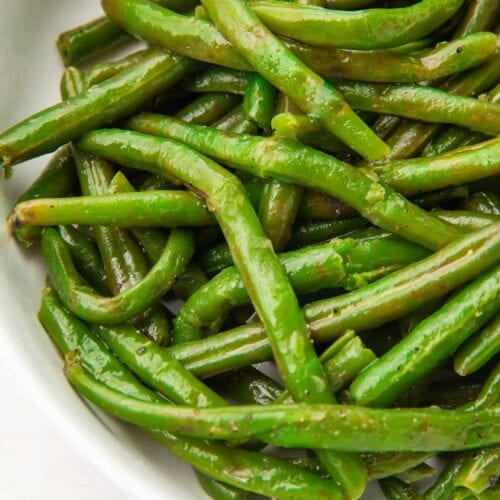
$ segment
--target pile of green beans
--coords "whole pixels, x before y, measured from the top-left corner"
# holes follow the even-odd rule
[[[114,417],[137,426],[192,466],[201,488],[213,499],[244,499],[250,494],[287,499],[354,499],[362,497],[369,480],[377,481],[387,499],[495,498],[498,488],[500,363],[500,77],[498,0],[426,0],[390,3],[379,0],[257,0],[101,0],[105,16],[62,33],[56,42],[64,65],[60,103],[40,111],[0,133],[0,163],[9,175],[16,164],[54,152],[45,169],[20,197],[7,218],[15,240],[27,247],[40,248],[48,273],[38,319],[65,359],[65,376],[78,393]],[[149,46],[112,61],[107,52],[138,37]],[[438,455],[448,460],[441,473],[425,461]]]

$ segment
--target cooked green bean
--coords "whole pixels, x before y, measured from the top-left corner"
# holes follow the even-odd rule
[[[211,0],[203,0],[203,4],[208,10],[211,18],[215,24],[262,76],[287,96],[305,112],[317,118],[327,130],[338,137],[349,146],[367,159],[381,158],[388,152],[388,148],[350,108],[343,99],[342,95],[293,55],[260,21],[246,4],[231,0],[224,0],[216,3]],[[307,84],[307,90],[303,87]]]
[[[421,52],[406,54],[395,53],[388,50],[364,51],[352,51],[340,49],[311,47],[292,41],[286,43],[287,47],[300,59],[320,75],[326,77],[344,78],[372,82],[419,82],[439,79],[466,70],[483,63],[495,52],[496,36],[492,33],[474,33],[446,43],[438,44],[436,48],[427,49]]]
[[[290,242],[292,247],[301,247],[325,241],[336,236],[340,236],[349,233],[350,231],[362,228],[368,225],[367,221],[362,218],[351,218],[353,219],[325,221],[312,221],[299,224],[292,235]]]
[[[243,95],[246,90],[252,74],[251,72],[231,69],[225,67],[215,66],[202,73],[194,76],[189,80],[185,84],[186,89],[195,92],[229,92]]]
[[[212,125],[213,128],[224,131],[230,131],[234,133],[256,134],[258,130],[257,124],[247,119],[242,107],[243,106],[238,106]]]
[[[480,213],[490,215],[500,215],[500,201],[499,197],[494,194],[496,193],[481,190],[474,193],[467,199],[462,201],[461,206],[467,210],[471,210]]]
[[[117,46],[122,45],[131,40],[130,36],[122,31],[119,27],[105,18],[99,18],[60,34],[57,40],[57,47],[65,66],[70,66],[100,54],[105,51]]]
[[[296,495],[297,498],[306,500],[309,494],[323,496],[327,499],[341,499],[334,484],[291,465],[268,456],[238,449],[229,448],[224,445],[199,441],[186,437],[181,438],[169,433],[149,429],[145,430],[168,449],[181,457],[200,471],[234,486],[263,495]],[[65,354],[77,348],[85,365],[97,379],[126,396],[145,401],[161,402],[160,397],[139,382],[118,359],[114,357],[96,336],[82,323],[64,309],[53,291],[47,289],[44,293],[39,314],[40,320],[60,349]],[[272,482],[261,480],[271,476]]]
[[[395,478],[387,478],[379,480],[379,484],[383,493],[388,500],[416,500],[418,496],[414,489],[409,485],[399,479]]]
[[[349,329],[360,331],[368,330],[409,314],[430,301],[444,296],[451,291],[464,284],[499,262],[500,250],[499,224],[496,223],[469,235],[428,257],[373,283],[344,295],[318,301],[305,306],[304,312],[313,339],[319,343],[331,341]],[[174,356],[198,376],[203,377],[270,359],[271,351],[262,324],[253,323],[198,341],[173,347],[171,351]]]
[[[109,287],[101,257],[95,245],[76,229],[71,226],[59,226],[58,230],[61,237],[68,247],[72,258],[78,271],[86,281],[100,293],[103,295],[110,295]]]
[[[480,494],[497,483],[500,472],[500,445],[476,450],[473,453],[467,452],[454,481],[456,488],[461,486],[476,494]]]
[[[457,37],[476,32],[491,30],[498,21],[499,7],[498,0],[472,0],[469,4],[468,8],[459,26],[455,31],[454,36]]]
[[[181,144],[169,140],[132,132],[115,130],[106,138],[108,132],[104,130],[84,137],[78,146],[88,152],[102,144],[99,134],[106,144],[106,157],[117,154],[114,159],[132,168],[146,169],[153,173],[174,176],[192,188],[203,193],[221,226],[236,264],[246,285],[255,308],[266,326],[280,372],[294,398],[304,401],[332,401],[333,397],[329,391],[322,367],[311,345],[308,332],[294,292],[287,279],[264,234],[243,187],[237,178],[207,158]],[[357,495],[363,491],[367,478],[357,457],[320,451],[321,457],[329,471],[343,484]],[[299,380],[296,376],[298,363],[307,376]],[[235,215],[234,199],[238,199],[238,216]],[[271,292],[276,287],[280,289],[279,295]],[[119,145],[123,141],[129,145],[126,149]],[[291,347],[289,337],[293,333],[294,342]],[[181,158],[190,166],[186,170]]]
[[[342,220],[355,217],[359,214],[356,211],[343,202],[336,198],[319,191],[313,189],[304,191],[299,209],[298,216],[299,219],[319,219],[330,220],[335,219]]]
[[[389,406],[406,390],[436,367],[454,352],[469,336],[480,328],[493,316],[500,306],[500,268],[498,266],[482,275],[447,302],[443,307],[423,321],[405,338],[357,377],[350,387],[351,398],[358,404],[373,406]]]
[[[326,288],[341,287],[349,289],[356,288],[410,263],[427,256],[428,252],[417,245],[382,234],[380,238],[371,238],[364,240],[354,240],[347,238],[305,248],[280,255],[280,260],[297,294],[309,293]],[[203,337],[203,326],[213,332],[217,331],[227,313],[231,308],[248,303],[249,299],[244,284],[235,267],[231,267],[224,270],[192,296],[181,309],[175,321],[174,336],[179,336],[185,341],[194,340]]]
[[[40,112],[15,125],[0,135],[0,166],[8,167],[39,155],[50,152],[69,141],[76,139],[86,131],[112,122],[136,110],[161,91],[174,85],[196,67],[196,63],[160,50],[156,50],[141,63],[93,87],[91,92],[85,92]]]
[[[436,249],[448,243],[460,235],[460,231],[450,225],[439,220],[406,200],[390,188],[379,183],[366,176],[360,171],[330,156],[290,140],[275,137],[263,138],[246,135],[239,136],[183,123],[171,118],[148,114],[142,114],[128,121],[127,126],[148,133],[155,133],[182,141],[202,152],[225,161],[230,161],[243,170],[260,177],[271,177],[320,190],[345,202],[373,223],[405,238],[432,249]],[[101,154],[102,147],[96,144],[92,149],[95,154]],[[99,135],[118,134],[117,132],[102,131]]]
[[[72,385],[85,397],[114,416],[140,426],[165,430],[173,429],[181,434],[206,439],[244,439],[267,433],[266,438],[274,444],[286,447],[317,447],[356,451],[391,451],[404,450],[423,451],[440,450],[455,451],[494,443],[499,440],[498,408],[471,412],[435,409],[398,409],[384,410],[351,406],[308,404],[239,406],[234,408],[193,409],[146,402],[131,398],[106,387],[84,371],[77,356],[73,355],[68,356],[65,372]],[[416,429],[414,434],[407,429]]]
[[[397,478],[405,483],[409,484],[431,477],[436,474],[436,469],[428,465],[424,462],[397,475]]]
[[[314,46],[338,47],[362,50],[367,50],[394,47],[425,37],[441,25],[457,11],[464,0],[424,0],[408,7],[389,9],[370,9],[351,12],[337,11],[302,5],[292,5],[279,1],[265,0],[250,2],[252,9],[272,31],[283,36],[304,42]]]
[[[271,119],[273,115],[277,96],[277,89],[259,74],[254,73],[251,77],[245,92],[243,99],[243,109],[248,119],[255,122],[258,126],[268,132],[271,127]]]
[[[186,230],[173,230],[163,253],[159,260],[141,281],[112,297],[103,297],[97,294],[86,283],[78,273],[73,264],[69,250],[63,240],[55,230],[49,228],[44,231],[42,238],[42,251],[48,267],[51,279],[58,294],[67,308],[81,318],[88,321],[104,324],[117,324],[131,319],[146,311],[170,289],[176,277],[183,272],[194,251],[194,244],[192,234]]]
[[[190,123],[201,125],[208,125],[220,119],[240,103],[240,99],[236,95],[225,93],[208,93],[202,95],[195,99],[176,114],[177,118]]]
[[[242,500],[246,499],[246,493],[243,491],[223,483],[214,480],[210,477],[204,474],[200,473],[195,469],[194,471],[197,479],[200,485],[210,498],[213,498],[219,500]]]
[[[150,191],[131,193],[118,193],[93,196],[58,198],[41,198],[17,204],[9,218],[11,226],[15,228],[21,228],[25,226],[46,226],[62,224],[86,224],[125,227],[158,227],[203,226],[210,225],[215,223],[213,216],[209,213],[202,200],[196,196],[184,191]]]
[[[500,351],[500,314],[497,314],[484,329],[462,345],[455,355],[454,364],[455,371],[461,375],[466,376],[478,370],[497,355]]]
[[[40,174],[25,192],[17,200],[16,205],[20,203],[47,197],[60,197],[68,195],[77,183],[77,179],[74,166],[74,162],[70,146],[65,146],[58,150],[53,156]],[[13,230],[14,237],[25,246],[31,246],[35,240],[40,236],[41,229],[36,227],[17,227],[14,223]]]

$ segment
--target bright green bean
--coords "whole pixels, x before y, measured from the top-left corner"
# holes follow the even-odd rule
[[[390,188],[366,176],[360,171],[330,156],[290,140],[275,137],[263,138],[246,135],[237,136],[206,128],[186,124],[171,118],[148,114],[142,114],[127,122],[127,126],[149,133],[158,134],[179,140],[213,157],[232,162],[243,170],[260,177],[270,177],[320,190],[345,202],[373,223],[405,238],[435,250],[459,236],[460,231],[446,223],[440,221],[406,200]],[[93,148],[95,154],[100,154],[102,148],[97,147]],[[108,134],[111,132],[101,132],[98,134]]]
[[[454,369],[459,375],[466,376],[475,372],[496,356],[500,351],[500,314],[497,314],[484,329],[461,346],[457,352],[454,359]]]
[[[243,109],[248,119],[255,122],[258,126],[268,132],[271,127],[271,119],[273,115],[277,96],[277,89],[259,74],[255,73],[251,76],[243,98]]]
[[[469,336],[480,328],[493,316],[500,306],[500,267],[497,266],[478,278],[447,302],[443,307],[423,321],[407,336],[393,348],[357,377],[350,387],[351,398],[358,404],[373,406],[388,406],[420,379],[429,373],[454,352]]]
[[[201,125],[209,125],[220,119],[240,103],[240,98],[232,94],[226,93],[207,93],[198,97],[182,109],[175,115],[177,118],[190,123]]]

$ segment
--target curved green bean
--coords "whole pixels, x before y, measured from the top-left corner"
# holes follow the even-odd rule
[[[341,499],[334,484],[292,465],[268,456],[244,450],[228,448],[224,445],[199,441],[186,437],[179,438],[173,434],[150,429],[146,431],[168,449],[182,458],[202,472],[234,486],[263,495],[294,495],[299,499],[307,500],[309,493],[327,499]],[[85,365],[97,379],[126,396],[145,401],[160,402],[160,397],[139,382],[118,359],[114,357],[98,338],[81,322],[64,309],[53,291],[47,289],[44,293],[39,314],[40,320],[60,349],[65,354],[74,349],[78,349]],[[272,481],[263,481],[262,478],[272,478]]]
[[[148,114],[142,114],[126,122],[128,127],[144,132],[167,136],[185,143],[208,155],[224,161],[234,162],[234,166],[260,177],[270,177],[320,190],[345,202],[374,224],[428,248],[435,249],[445,245],[460,235],[461,231],[441,221],[409,202],[390,188],[379,183],[362,172],[330,156],[291,140],[275,137],[263,138],[246,135],[238,136],[206,128],[186,124],[171,118]],[[95,154],[105,154],[102,147],[97,144],[91,148]],[[105,131],[97,133],[102,135],[111,134]]]
[[[405,338],[358,376],[350,386],[350,396],[357,404],[375,406],[389,406],[404,392],[425,375],[429,373],[454,352],[469,336],[480,328],[493,316],[500,306],[500,268],[498,266],[482,275],[447,302],[443,307],[423,321]]]
[[[303,5],[292,5],[279,1],[265,0],[250,2],[252,9],[266,25],[275,33],[316,46],[336,47],[365,50],[395,47],[425,37],[454,15],[462,4],[464,0],[424,0],[408,7],[389,9],[370,9],[351,12],[338,11]]]
[[[45,226],[71,224],[86,224],[123,227],[167,227],[190,226],[203,226],[215,224],[215,221],[200,198],[185,191],[144,191],[133,193],[117,193],[92,196],[60,198],[41,198],[17,204],[8,219],[13,228],[21,228],[25,226]]]
[[[211,0],[203,0],[203,5],[207,8],[214,23],[261,75],[288,97],[306,113],[310,114],[319,120],[327,130],[335,135],[357,152],[367,159],[381,158],[388,152],[388,148],[350,108],[339,93],[292,54],[259,20],[249,7],[245,4],[231,0],[224,0],[216,3]]]
[[[25,192],[17,200],[16,204],[48,197],[60,197],[68,195],[77,182],[77,177],[75,171],[73,157],[70,146],[64,146],[54,154],[40,174]],[[41,229],[34,227],[17,227],[14,223],[13,228],[13,233],[17,241],[28,247],[40,236]],[[10,217],[14,217],[11,213]]]
[[[243,97],[243,109],[248,119],[255,122],[258,126],[266,131],[271,130],[271,119],[273,115],[278,94],[276,88],[268,82],[265,78],[255,72],[251,77]]]
[[[469,452],[465,454],[464,461],[460,464],[460,469],[455,477],[454,483],[455,487],[464,487],[471,492],[479,495],[497,483],[500,472],[500,445],[490,447],[476,450],[472,453]]]
[[[184,230],[173,230],[161,257],[143,280],[112,297],[103,297],[98,295],[88,286],[75,269],[68,249],[63,240],[54,229],[46,229],[42,236],[42,251],[48,266],[51,279],[58,294],[67,308],[81,318],[88,321],[104,324],[117,324],[134,318],[148,309],[168,291],[177,276],[183,272],[194,251],[194,244],[191,232]]]
[[[500,351],[500,314],[497,314],[489,324],[479,333],[463,344],[457,352],[454,359],[454,369],[459,375],[466,376],[475,372],[496,356]]]
[[[322,367],[312,347],[306,325],[293,290],[267,239],[264,234],[243,187],[238,179],[209,159],[181,144],[170,140],[127,131],[114,130],[97,132],[86,135],[78,145],[88,153],[92,149],[133,168],[146,169],[153,173],[174,176],[190,187],[202,192],[207,199],[207,205],[213,210],[227,240],[237,267],[246,285],[255,308],[266,327],[278,367],[287,387],[295,399],[303,401],[333,401],[333,397],[329,391]],[[320,452],[326,466],[342,484],[348,478],[343,475],[349,473],[353,491],[359,494],[363,491],[367,476],[356,456]],[[236,216],[234,200],[238,200],[238,211]],[[296,377],[299,364],[302,377]],[[291,346],[290,337],[293,333],[293,342]],[[100,151],[104,144],[104,151]]]
[[[258,128],[255,123],[247,119],[242,107],[243,106],[238,106],[212,125],[212,128],[223,131],[229,131],[234,133],[257,134]]]
[[[461,202],[461,206],[466,209],[469,210],[484,214],[497,216],[500,215],[500,201],[499,197],[494,194],[496,193],[481,190],[474,193],[467,199]]]
[[[230,93],[207,93],[198,97],[192,101],[182,109],[175,115],[177,118],[190,123],[201,125],[208,125],[217,121],[229,112],[241,102],[240,98]]]
[[[459,26],[454,32],[454,36],[457,37],[480,31],[486,31],[492,29],[498,21],[498,17],[500,6],[498,0],[472,0],[469,4],[468,8]]]
[[[196,67],[196,63],[157,49],[141,63],[93,87],[91,92],[85,92],[40,112],[18,123],[0,135],[0,166],[7,167],[45,153],[50,152],[69,141],[76,139],[86,131],[112,122],[117,119],[130,114],[161,91],[176,84],[190,71]]]
[[[289,279],[297,294],[309,293],[326,288],[341,287],[349,289],[356,288],[408,264],[427,256],[428,252],[419,246],[381,234],[381,237],[363,240],[341,239],[279,255],[281,262]],[[248,303],[248,294],[236,268],[230,267],[223,271],[201,288],[182,307],[174,323],[174,336],[183,336],[185,341],[203,337],[203,326],[212,332],[217,331],[228,311],[234,307]],[[191,326],[186,333],[184,328],[187,322]],[[184,338],[187,332],[190,338]]]
[[[245,439],[264,433],[272,432],[268,439],[274,444],[286,447],[334,447],[339,450],[364,451],[387,451],[410,450],[414,451],[459,450],[495,443],[500,437],[500,426],[498,422],[499,409],[482,410],[474,412],[434,409],[376,409],[351,406],[308,404],[240,406],[236,408],[191,409],[151,403],[130,398],[110,389],[84,372],[77,356],[67,356],[66,376],[78,392],[98,406],[117,417],[142,426],[166,430],[173,429],[181,434],[206,439]],[[407,429],[416,429],[414,434]]]

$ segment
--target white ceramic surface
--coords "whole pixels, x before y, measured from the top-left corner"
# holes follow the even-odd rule
[[[95,411],[82,402],[67,383],[62,372],[62,363],[49,339],[37,321],[36,316],[46,272],[36,249],[24,250],[10,237],[4,222],[11,206],[47,161],[46,156],[15,166],[13,178],[8,181],[0,179],[0,358],[0,369],[6,370],[0,378],[1,405],[9,406],[0,411],[0,425],[15,426],[15,430],[0,429],[0,472],[8,464],[9,477],[0,473],[0,488],[9,500],[34,500],[59,497],[75,500],[92,497],[97,500],[188,499],[207,498],[199,487],[189,466],[170,454],[141,432]],[[0,0],[0,130],[59,100],[59,81],[63,69],[54,42],[58,33],[98,16],[101,12],[98,0]],[[373,500],[383,498],[372,484],[363,498]],[[25,466],[42,468],[29,475]],[[46,445],[50,447],[45,462],[43,449]],[[15,392],[17,399],[14,405],[8,405]],[[96,487],[92,490],[91,479],[95,477]],[[75,488],[74,494],[69,494],[73,481]],[[15,378],[11,385],[7,380],[10,376]],[[21,478],[27,478],[25,484],[19,482]],[[54,438],[46,433],[57,433]],[[17,415],[26,422],[16,420]],[[34,411],[28,416],[30,406]]]
[[[48,159],[39,158],[16,167],[13,179],[0,181],[0,367],[6,367],[16,379],[16,386],[24,388],[27,405],[32,405],[35,412],[42,411],[51,425],[75,450],[75,463],[84,464],[86,478],[92,470],[108,479],[109,486],[113,491],[122,493],[122,498],[153,500],[171,498],[193,499],[206,497],[199,487],[189,467],[137,430],[95,413],[78,398],[67,383],[61,371],[62,363],[49,339],[35,319],[45,276],[44,267],[35,250],[27,251],[21,249],[8,234],[4,221],[10,207]],[[0,0],[0,130],[40,109],[57,102],[59,81],[63,68],[53,43],[58,33],[99,15],[101,11],[98,0]],[[68,474],[76,474],[76,485],[80,478],[78,470],[68,467]],[[103,491],[95,497],[99,500],[108,498],[108,493]],[[71,456],[61,454],[61,468]],[[8,443],[2,442],[0,448],[6,451]],[[1,407],[9,403],[2,397]],[[23,469],[26,464],[19,462],[19,470]],[[18,453],[13,456],[18,459],[23,455]],[[8,460],[9,456],[2,454],[3,459]],[[24,469],[24,477],[30,477]],[[25,453],[31,452],[28,446]]]

